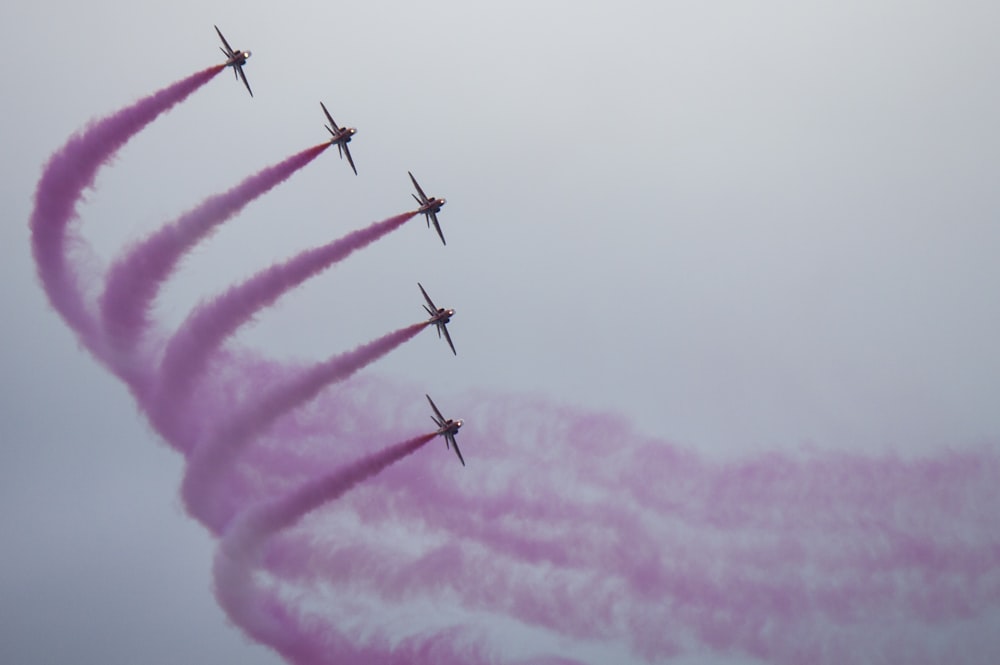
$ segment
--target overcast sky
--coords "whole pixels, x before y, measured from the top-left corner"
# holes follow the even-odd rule
[[[425,386],[442,401],[474,388],[537,395],[547,400],[620,413],[638,430],[723,459],[799,447],[918,454],[999,440],[1000,261],[1000,156],[997,9],[991,2],[529,2],[213,3],[9,2],[0,6],[2,161],[0,409],[0,661],[27,663],[277,663],[278,658],[229,629],[209,590],[213,541],[178,505],[181,460],[146,425],[126,390],[80,349],[39,288],[27,238],[31,198],[44,161],[76,128],[219,59],[213,22],[235,47],[254,51],[246,68],[254,99],[226,72],[129,144],[82,211],[81,231],[104,262],[138,236],[252,172],[324,139],[321,99],[339,123],[359,128],[352,146],[358,177],[331,151],[239,216],[190,257],[158,306],[160,320],[175,325],[199,299],[277,259],[410,208],[408,169],[429,193],[449,199],[441,215],[447,248],[418,220],[286,298],[239,342],[278,358],[318,359],[420,318],[418,279],[439,304],[459,310],[451,327],[458,358],[428,332],[378,364],[375,373]]]

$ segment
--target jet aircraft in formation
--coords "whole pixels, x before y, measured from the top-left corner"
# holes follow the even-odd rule
[[[450,321],[451,317],[455,314],[455,310],[436,307],[425,290],[418,281],[418,285],[427,303],[423,307],[431,317],[427,323],[433,323],[436,327],[440,338],[443,334],[454,355],[458,355],[446,326]]]
[[[251,96],[254,96],[245,75],[243,68],[251,54],[250,51],[233,50],[217,26],[214,26],[225,48],[220,47],[220,49],[226,56],[227,60],[224,66],[231,66],[234,70],[234,76],[242,80]]]
[[[323,103],[321,101],[321,106],[331,125],[325,126],[331,135],[329,143],[337,145],[341,158],[345,156],[356,176],[358,171],[355,166],[349,150],[348,144],[357,130],[350,127],[339,127]]]
[[[417,182],[411,172],[408,172],[410,178],[419,195],[411,194],[419,205],[418,213],[426,216],[428,228],[432,222],[443,244],[446,244],[445,240],[436,215],[441,211],[441,207],[447,202],[444,198],[428,197]]]
[[[432,222],[443,244],[447,245],[437,217],[446,202],[445,198],[427,197],[411,172],[407,172],[417,192],[413,197],[419,205],[418,213],[426,216],[428,228]],[[463,426],[463,420],[445,419],[429,395],[425,395],[435,414],[431,416],[438,429],[435,434],[444,437],[448,448],[453,448],[463,467],[465,463],[455,438],[458,431]],[[332,117],[324,103],[319,103],[330,124],[325,127],[331,135],[329,142],[337,145],[341,158],[346,157],[356,176],[357,170],[349,150],[348,144],[356,132],[356,128],[340,127]],[[427,303],[424,308],[431,317],[428,321],[436,326],[439,337],[443,335],[455,355],[458,355],[446,326],[455,313],[454,309],[439,308],[433,302],[422,285],[417,283]],[[243,67],[251,55],[251,51],[233,50],[217,26],[213,26],[224,46],[219,48],[226,56],[225,66],[233,68],[235,77],[242,80],[252,98],[253,93],[245,75]]]
[[[425,395],[434,413],[431,417],[438,427],[436,434],[444,437],[448,448],[454,447],[455,452],[463,466],[466,466],[455,437],[458,431],[463,426],[463,420],[445,419],[429,395]]]

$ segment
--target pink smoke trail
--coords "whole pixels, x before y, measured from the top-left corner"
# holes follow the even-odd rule
[[[77,216],[76,209],[85,190],[92,187],[98,170],[110,160],[129,140],[163,113],[184,100],[225,68],[221,64],[196,73],[164,88],[113,114],[95,122],[70,138],[64,146],[54,153],[44,169],[35,194],[35,205],[29,223],[32,236],[32,250],[41,282],[51,304],[91,352],[100,355],[100,332],[86,305],[70,268],[67,264],[67,246],[76,240],[67,227]]]
[[[391,465],[411,454],[436,437],[433,431],[393,445],[369,455],[328,475],[305,484],[287,496],[252,507],[244,512],[224,533],[220,549],[227,557],[237,559],[251,554],[272,534],[291,526],[305,515],[326,503],[337,499],[360,483],[373,477]]]
[[[543,401],[478,395],[461,408],[469,469],[447,474],[434,456],[421,456],[374,479],[324,512],[325,522],[269,542],[263,565],[286,588],[348,588],[391,606],[418,598],[511,617],[580,640],[622,641],[638,660],[656,661],[698,648],[779,663],[863,663],[874,652],[891,661],[932,662],[913,641],[932,652],[921,626],[945,626],[983,615],[1000,604],[1000,460],[986,449],[913,460],[834,453],[773,454],[732,463],[709,462],[665,442],[637,435],[623,420],[562,408]],[[247,452],[246,473],[255,477],[266,469],[293,479],[316,465],[333,465],[350,454],[351,446],[296,451],[294,466],[288,459],[288,441],[327,437],[352,443],[387,436],[415,418],[412,396],[382,382],[339,391],[274,433],[274,442]],[[418,552],[396,546],[400,529],[410,541],[438,543]],[[360,436],[357,422],[342,413],[380,413]],[[331,521],[339,526],[337,542],[315,540]],[[281,489],[264,482],[256,486],[261,498]],[[377,614],[363,634],[380,633]]]
[[[299,406],[314,399],[321,391],[332,383],[345,380],[358,371],[386,355],[413,337],[429,324],[421,322],[390,333],[306,370],[297,376],[266,391],[240,411],[228,417],[209,438],[197,446],[190,456],[182,487],[182,495],[190,513],[215,533],[221,533],[228,521],[245,505],[245,498],[232,488],[219,487],[223,473],[245,446],[259,436],[279,418]]]
[[[426,641],[405,641],[389,651],[384,644],[368,647],[358,644],[335,630],[324,630],[308,617],[296,612],[290,612],[272,590],[258,588],[253,576],[262,544],[276,533],[293,525],[308,513],[325,504],[334,501],[359,484],[373,477],[391,465],[416,451],[437,435],[432,433],[410,439],[370,455],[331,474],[305,484],[285,497],[261,504],[244,512],[227,530],[217,552],[214,567],[217,599],[231,620],[238,624],[248,636],[273,648],[290,662],[313,665],[346,662],[385,663],[451,663],[468,662],[475,649],[467,649],[462,653],[455,653],[451,634],[437,644]],[[486,662],[478,653],[475,662]]]
[[[273,265],[211,300],[198,306],[187,318],[169,342],[161,361],[159,394],[164,403],[174,404],[183,401],[184,396],[205,366],[208,358],[224,341],[262,309],[274,303],[279,297],[338,262],[397,229],[417,213],[407,212],[370,225],[325,245],[305,251],[283,263]]]
[[[121,351],[130,352],[149,328],[149,312],[159,290],[175,269],[182,256],[223,223],[237,214],[248,204],[280,184],[318,157],[331,144],[325,143],[304,150],[247,178],[226,192],[212,196],[174,221],[165,225],[134,246],[110,268],[105,290],[100,302],[103,321],[110,343]]]
[[[312,374],[219,349],[213,357],[222,371],[200,377],[198,422],[217,420],[232,428],[192,455],[191,478],[209,468],[198,455],[229,457],[216,465],[192,511],[213,525],[231,524],[216,559],[217,593],[226,611],[252,635],[297,663],[470,663],[507,662],[484,645],[460,643],[483,619],[399,636],[380,611],[361,616],[349,627],[306,609],[322,603],[343,606],[359,596],[390,609],[415,601],[460,608],[472,617],[497,616],[554,632],[567,644],[614,643],[628,650],[627,657],[652,662],[705,651],[783,665],[826,663],[989,663],[1000,653],[1000,636],[992,628],[1000,608],[1000,461],[994,449],[947,451],[922,459],[837,453],[771,453],[736,461],[712,461],[662,440],[642,436],[620,419],[561,407],[543,400],[479,394],[457,408],[466,419],[462,444],[471,465],[450,472],[437,457],[421,456],[367,477],[353,451],[374,441],[395,440],[417,417],[412,390],[376,381],[350,381],[301,408],[260,399]],[[77,200],[135,122],[110,123],[118,113],[71,140],[49,163],[39,185],[31,225],[36,264],[50,301],[93,353],[100,356],[102,342],[66,253]],[[343,492],[311,480],[320,469],[331,469]],[[298,520],[311,506],[335,498],[306,519]],[[184,435],[177,446],[189,452],[194,438]],[[325,597],[317,589],[350,592]],[[612,662],[591,654],[587,662]]]

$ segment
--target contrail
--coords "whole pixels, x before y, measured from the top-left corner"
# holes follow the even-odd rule
[[[252,201],[265,194],[311,162],[331,144],[325,143],[304,150],[247,178],[226,192],[209,197],[195,208],[155,232],[129,249],[125,255],[113,264],[108,275],[106,288],[100,302],[104,325],[110,341],[120,351],[131,351],[149,326],[149,313],[159,289],[170,276],[185,253],[206,237],[220,225],[237,214]]]
[[[243,410],[224,418],[224,423],[207,439],[196,447],[190,456],[182,488],[182,495],[190,513],[215,533],[220,533],[236,511],[240,510],[245,504],[237,492],[220,493],[221,475],[227,467],[231,466],[243,447],[268,428],[281,416],[316,397],[319,392],[334,382],[345,380],[358,371],[379,359],[412,338],[428,325],[425,321],[390,333],[348,352],[336,356],[307,370],[290,380],[279,384],[251,401]]]
[[[211,300],[198,306],[186,319],[167,345],[160,366],[160,378],[157,401],[164,405],[182,404],[192,384],[203,370],[209,357],[223,342],[262,309],[271,305],[281,296],[336,263],[397,229],[414,216],[416,212],[407,212],[370,225],[325,245],[305,251],[289,260],[261,271],[249,279]]]
[[[100,334],[93,316],[89,313],[83,296],[67,263],[67,245],[80,241],[70,234],[68,226],[77,215],[76,209],[85,190],[92,187],[97,173],[128,141],[162,114],[203,86],[223,69],[223,64],[199,72],[166,87],[113,114],[91,124],[84,130],[71,137],[64,146],[54,153],[44,169],[35,193],[35,205],[29,223],[32,236],[32,250],[41,282],[51,304],[91,352],[100,355]]]

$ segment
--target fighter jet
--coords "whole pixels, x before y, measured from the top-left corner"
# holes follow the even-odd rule
[[[427,303],[423,307],[431,317],[427,323],[433,323],[437,328],[439,338],[443,334],[455,356],[458,352],[456,351],[446,326],[449,322],[451,317],[455,314],[455,310],[436,307],[420,283],[417,283]]]
[[[444,437],[448,448],[454,447],[455,452],[464,467],[465,463],[456,441],[455,437],[459,429],[463,424],[462,420],[445,419],[429,396],[425,395],[433,410],[435,415],[431,415],[432,419],[438,427],[436,434]]]
[[[331,135],[330,144],[336,144],[342,159],[346,153],[347,159],[356,176],[358,174],[347,145],[357,130],[349,127],[339,127],[330,114],[322,101],[321,106],[330,123],[330,126],[325,126]]]
[[[446,243],[436,215],[440,212],[441,208],[447,201],[443,198],[427,197],[415,179],[411,172],[408,172],[410,178],[419,195],[412,195],[419,205],[418,213],[426,215],[428,228],[430,227],[430,223],[433,222],[435,228],[442,241],[446,246]]]
[[[251,96],[254,96],[245,75],[243,68],[251,54],[251,51],[241,51],[232,49],[216,25],[214,26],[225,48],[220,47],[220,50],[226,55],[227,59],[225,66],[231,66],[234,70],[234,76],[242,80]]]

